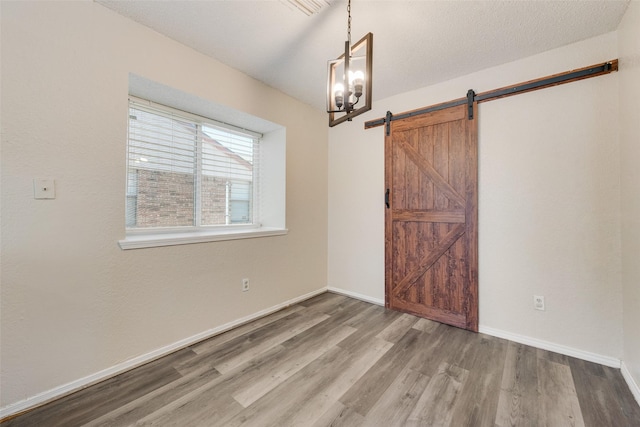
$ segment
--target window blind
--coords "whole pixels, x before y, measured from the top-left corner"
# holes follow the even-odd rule
[[[257,223],[259,154],[259,134],[234,128],[230,125],[135,98],[129,100],[129,114],[126,224],[129,229],[141,229],[157,227],[199,227]]]

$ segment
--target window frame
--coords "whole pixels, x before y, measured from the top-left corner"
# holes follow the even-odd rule
[[[121,249],[132,249],[240,239],[281,235],[287,234],[288,229],[279,227],[266,227],[261,223],[259,203],[261,190],[259,162],[262,154],[259,149],[255,161],[257,170],[252,171],[252,178],[251,185],[252,193],[249,202],[252,214],[251,223],[234,223],[204,225],[200,224],[201,217],[200,206],[201,202],[202,160],[198,160],[197,175],[195,179],[194,204],[194,225],[188,226],[144,227],[130,227],[127,223],[125,212],[125,230],[126,237],[118,242]],[[198,126],[198,135],[195,149],[199,157],[202,152],[203,136],[203,126],[209,126],[222,129],[259,139],[256,145],[261,145],[263,135],[258,132],[252,131],[213,119],[134,96],[129,94],[129,100],[127,104],[127,133],[126,146],[127,150],[126,169],[125,211],[128,207],[126,200],[131,196],[128,184],[130,170],[129,159],[129,114],[132,104],[151,111],[158,110],[166,114],[174,114],[184,119],[196,122]],[[230,211],[225,213],[230,216]]]

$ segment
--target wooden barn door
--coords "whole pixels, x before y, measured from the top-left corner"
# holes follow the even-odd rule
[[[390,122],[390,134],[385,139],[385,179],[387,191],[387,206],[385,218],[385,255],[386,259],[385,300],[387,308],[398,310],[474,331],[478,329],[477,179],[477,114],[469,121],[466,104]]]

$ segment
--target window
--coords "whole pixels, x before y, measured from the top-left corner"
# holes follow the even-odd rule
[[[260,134],[243,130],[237,130],[194,115],[132,98],[129,102],[129,119],[127,173],[126,224],[129,229],[179,228],[257,224],[258,189]]]
[[[134,74],[129,74],[129,88],[126,189],[124,193],[126,237],[118,242],[122,250],[282,235],[286,234],[286,149],[287,129],[281,125],[164,85]]]
[[[131,97],[129,103],[126,210],[126,227],[132,231],[165,229],[164,231],[245,225],[258,225],[259,154],[261,134],[231,127],[194,115]]]

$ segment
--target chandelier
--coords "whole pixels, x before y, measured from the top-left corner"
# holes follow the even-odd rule
[[[345,121],[351,121],[353,117],[371,110],[373,37],[372,33],[367,34],[355,44],[351,46],[351,0],[348,0],[348,16],[347,39],[345,43],[344,53],[336,59],[328,61],[327,84],[327,111],[329,115],[329,126],[332,127]]]

